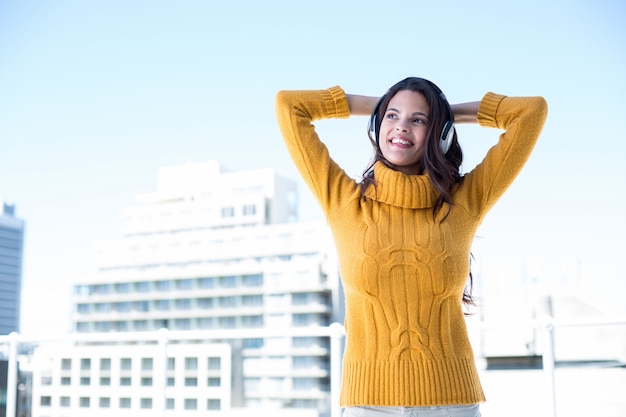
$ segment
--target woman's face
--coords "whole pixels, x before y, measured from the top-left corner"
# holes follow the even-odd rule
[[[420,174],[422,170],[422,156],[425,150],[427,140],[426,136],[429,122],[429,106],[424,96],[420,93],[409,90],[401,90],[394,95],[389,102],[387,109],[381,122],[379,136],[379,145],[382,153],[386,160],[396,166],[398,170],[407,174]]]

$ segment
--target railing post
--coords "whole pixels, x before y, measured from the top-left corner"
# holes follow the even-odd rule
[[[17,362],[18,340],[18,333],[12,331],[9,335],[9,344],[7,386],[6,411],[6,417],[14,417],[16,414],[17,388],[17,381],[18,369]]]
[[[158,340],[159,350],[158,363],[155,364],[155,369],[159,374],[155,376],[156,385],[160,395],[155,396],[156,400],[155,409],[160,411],[161,416],[165,416],[167,403],[166,397],[167,377],[167,348],[169,341],[168,328],[162,328],[158,330]]]
[[[341,417],[341,410],[339,406],[339,402],[341,385],[342,349],[342,341],[344,333],[344,330],[342,325],[338,323],[333,323],[329,325],[330,332],[331,364],[331,374],[330,387],[331,391],[330,408],[330,417]]]
[[[544,316],[540,324],[543,336],[542,339],[543,343],[542,364],[548,390],[547,394],[548,417],[557,417],[556,407],[555,372],[554,341],[554,325],[551,316]]]

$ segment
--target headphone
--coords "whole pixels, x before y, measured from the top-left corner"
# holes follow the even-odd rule
[[[445,154],[448,152],[452,143],[455,131],[454,118],[451,107],[444,94],[435,84],[427,80],[412,77],[399,82],[401,83],[411,79],[417,79],[425,81],[438,93],[446,108],[448,113],[448,118],[444,123],[440,137],[439,143],[441,151]],[[378,113],[381,105],[389,93],[385,93],[377,102],[371,114],[368,126],[368,131],[370,138],[379,144],[378,132],[380,131],[380,126],[381,122],[378,117]]]

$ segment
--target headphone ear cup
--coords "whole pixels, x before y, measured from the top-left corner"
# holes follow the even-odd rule
[[[378,113],[380,109],[381,105],[383,101],[386,96],[386,94],[379,98],[373,109],[368,126],[368,131],[370,139],[374,141],[378,145],[379,142],[378,133],[380,122],[378,118]]]
[[[441,135],[440,140],[440,148],[443,153],[446,154],[450,148],[452,143],[455,131],[454,123],[448,120],[444,125]]]
[[[373,110],[375,111],[371,114],[368,126],[368,132],[370,139],[378,143],[378,139],[376,133],[376,125],[377,119],[376,110]]]

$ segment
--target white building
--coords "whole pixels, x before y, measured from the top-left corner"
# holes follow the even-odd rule
[[[200,361],[215,345],[228,343],[231,369],[221,368],[220,387],[229,386],[216,397],[208,397],[206,384],[202,389],[182,385],[176,398],[188,398],[191,409],[177,402],[174,406],[177,411],[212,412],[247,408],[298,409],[314,415],[330,413],[330,350],[328,339],[300,332],[298,337],[263,337],[263,329],[319,327],[342,321],[343,302],[332,240],[324,222],[297,223],[296,186],[294,181],[281,177],[270,169],[228,173],[221,170],[218,162],[210,161],[162,168],[159,173],[157,192],[137,197],[139,204],[124,211],[125,227],[120,238],[101,243],[97,273],[75,284],[73,325],[77,333],[130,332],[155,332],[164,327],[174,333],[189,332],[190,340],[177,340],[178,356],[168,354],[164,360],[185,361],[192,351]],[[102,359],[113,366],[119,358],[126,358],[135,364],[151,356],[146,346],[133,346],[121,342],[105,346],[66,346],[59,356],[42,350],[41,354],[52,366],[52,379],[43,374],[34,375],[33,417],[71,415],[66,412],[55,413],[69,402],[91,416],[99,410],[118,413],[128,406],[138,412],[163,409],[158,401],[170,401],[159,387],[168,385],[168,379],[157,373],[152,387],[143,387],[139,377],[132,377],[130,389],[113,376],[108,387],[100,387],[100,376],[90,377],[89,395],[79,396],[80,385],[70,395],[64,391],[63,379],[54,376],[63,360],[81,361],[90,358],[93,373]],[[216,339],[214,334],[239,328],[241,337]],[[106,393],[121,390],[128,392],[126,397]],[[88,382],[77,375],[70,383]],[[151,389],[152,395],[139,393]]]
[[[197,415],[209,414],[213,410],[230,410],[231,386],[231,350],[228,344],[204,344],[200,345],[159,343],[124,346],[47,344],[39,348],[33,356],[34,381],[32,411],[32,416],[108,416],[113,412],[118,416],[146,417],[158,414],[165,416],[178,416],[187,413]]]

